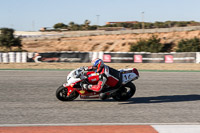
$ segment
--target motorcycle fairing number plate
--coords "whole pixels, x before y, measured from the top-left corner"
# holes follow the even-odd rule
[[[132,80],[136,77],[136,74],[134,73],[123,73],[122,76],[122,83],[124,84]]]

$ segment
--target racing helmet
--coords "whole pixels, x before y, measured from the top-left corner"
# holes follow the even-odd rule
[[[104,63],[102,59],[97,58],[93,60],[92,59],[92,63],[91,61],[93,69],[97,70],[96,71],[96,72],[100,72],[103,67],[104,67]]]

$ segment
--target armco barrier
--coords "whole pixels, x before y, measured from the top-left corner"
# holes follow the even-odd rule
[[[184,52],[182,53],[172,53],[173,59],[175,64],[176,63],[196,63],[196,54],[198,53],[192,52],[186,52],[188,53]]]
[[[133,63],[134,58],[134,54],[136,53],[130,52],[104,52],[104,57],[108,56],[108,54],[111,58],[111,60],[110,61],[106,61],[106,62],[117,63]]]
[[[88,52],[50,52],[48,53],[36,53],[34,57],[33,58],[35,62],[89,62],[90,60],[90,53]]]
[[[174,52],[170,53],[156,53],[140,52],[142,53],[134,52],[126,52],[128,53],[122,52],[105,52],[104,55],[103,59],[107,57],[109,55],[111,59],[110,61],[106,61],[106,62],[117,63],[197,63],[196,59],[199,59],[199,56],[196,55],[199,53],[191,52],[186,52],[178,53]]]
[[[168,53],[159,53],[139,52],[81,52],[71,51],[68,51],[64,52],[58,52],[38,53],[17,52],[1,53],[0,54],[0,63],[14,63],[39,62],[89,62],[94,59],[96,58],[100,58],[109,63],[200,63],[200,52],[182,52],[178,53],[174,52]]]

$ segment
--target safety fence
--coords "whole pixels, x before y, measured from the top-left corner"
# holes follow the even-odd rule
[[[92,59],[99,58],[103,59],[105,62],[112,63],[200,63],[200,52],[183,52],[159,53],[139,52],[83,52],[71,51],[67,51],[65,52],[53,52],[43,53],[23,52],[10,52],[6,53],[0,52],[0,63],[16,63],[37,62],[90,62]]]

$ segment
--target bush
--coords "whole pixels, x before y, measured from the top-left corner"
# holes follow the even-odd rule
[[[157,38],[159,37],[153,35],[152,37],[147,40],[142,39],[140,40],[135,44],[131,45],[130,51],[135,52],[143,52],[141,51],[146,52],[150,52],[154,53],[161,52],[162,48],[163,48],[163,44],[160,43],[160,38]]]
[[[177,52],[200,52],[200,39],[196,37],[192,39],[183,39],[178,42],[178,47]]]

